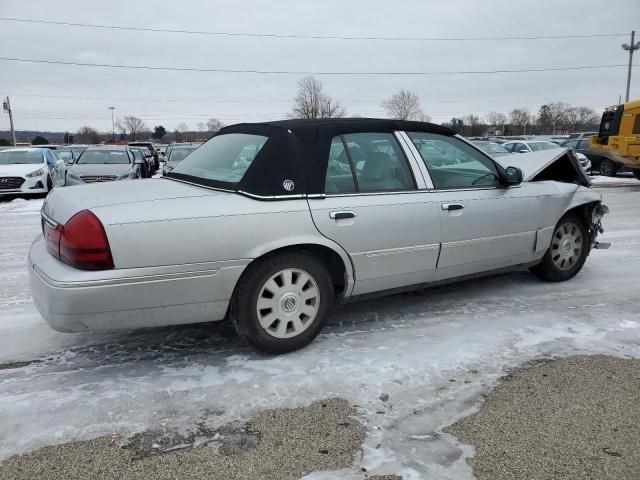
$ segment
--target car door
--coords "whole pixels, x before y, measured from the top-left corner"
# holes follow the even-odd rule
[[[45,156],[51,177],[53,185],[56,186],[60,186],[64,184],[65,173],[64,166],[63,168],[64,162],[60,161],[57,157],[53,152],[49,150],[45,150]]]
[[[385,290],[428,282],[435,272],[439,252],[440,232],[438,205],[425,189],[424,181],[417,167],[416,159],[406,155],[396,134],[389,132],[354,132],[327,138],[331,143],[326,167],[325,194],[318,198],[309,198],[308,202],[315,225],[322,234],[342,246],[352,259],[355,275],[353,295]]]
[[[438,280],[478,273],[530,262],[537,257],[547,237],[552,234],[555,210],[552,204],[553,200],[544,184],[525,182],[518,186],[506,188],[500,184],[498,168],[493,160],[460,138],[428,133],[407,133],[425,164],[434,187],[432,194],[438,204],[441,224],[441,251],[434,280]],[[438,144],[456,158],[456,163],[442,163],[440,158],[433,161],[428,150],[420,150],[420,144],[426,141]]]

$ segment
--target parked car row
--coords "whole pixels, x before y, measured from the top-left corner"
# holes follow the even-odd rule
[[[149,178],[158,170],[160,163],[160,154],[150,142],[133,142],[128,145],[45,145],[34,147],[7,148],[0,151],[0,195],[46,194],[55,187],[133,179]],[[176,150],[172,165],[174,166],[198,146],[180,144]]]

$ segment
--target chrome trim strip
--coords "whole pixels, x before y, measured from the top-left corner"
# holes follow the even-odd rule
[[[417,184],[417,188],[421,190],[428,188],[423,172],[421,171],[419,163],[413,152],[406,141],[404,132],[395,130],[394,135],[403,152]]]
[[[353,256],[361,256],[363,255],[369,258],[381,256],[400,254],[407,253],[411,253],[423,251],[435,250],[440,248],[440,244],[426,244],[424,245],[419,245],[404,247],[388,249],[369,251],[358,252],[350,254]]]
[[[511,234],[506,234],[493,236],[483,237],[472,239],[448,242],[442,242],[442,248],[452,248],[463,247],[480,244],[481,243],[488,243],[493,242],[497,240],[520,237],[525,237],[531,235],[536,235],[538,231],[530,231]]]
[[[414,157],[419,170],[424,179],[427,190],[432,190],[435,188],[429,172],[421,155],[413,143],[407,132],[403,131],[398,133],[400,133],[408,149],[413,157]]]
[[[45,274],[37,265],[33,265],[33,268],[43,281],[56,288],[80,288],[129,284],[134,284],[173,280],[214,276],[222,269],[220,268],[207,270],[187,272],[147,275],[132,277],[126,277],[110,279],[85,281],[76,281],[72,282],[56,281]]]
[[[266,196],[254,194],[242,190],[238,190],[237,193],[250,197],[250,198],[270,200],[273,199],[299,199],[306,198],[307,194],[301,194],[279,195]]]
[[[41,209],[41,216],[43,219],[50,227],[55,229],[59,224],[47,215]]]

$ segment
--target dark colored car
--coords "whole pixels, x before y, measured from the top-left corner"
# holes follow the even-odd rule
[[[584,154],[591,162],[592,166],[591,168],[592,172],[598,172],[602,175],[615,177],[618,172],[628,171],[628,169],[621,164],[610,159],[601,154],[591,150],[589,144],[589,137],[577,139],[571,139],[560,144],[561,147],[568,148],[573,148],[576,152]]]
[[[151,142],[131,142],[127,145],[132,146],[139,147],[147,147],[151,153],[154,159],[154,172],[159,169],[160,164],[159,161],[159,153]]]

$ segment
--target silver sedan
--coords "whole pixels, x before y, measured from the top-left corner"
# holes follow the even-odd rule
[[[559,149],[518,155],[518,167],[499,163],[449,129],[428,123],[367,119],[288,121],[228,126],[186,158],[163,178],[140,182],[117,182],[52,191],[42,209],[43,234],[34,241],[28,257],[33,298],[44,319],[57,331],[74,332],[155,326],[229,319],[240,334],[259,350],[278,354],[300,348],[316,338],[333,304],[500,272],[527,269],[545,281],[567,281],[580,271],[593,247],[603,246],[596,241],[606,209],[570,150]]]

